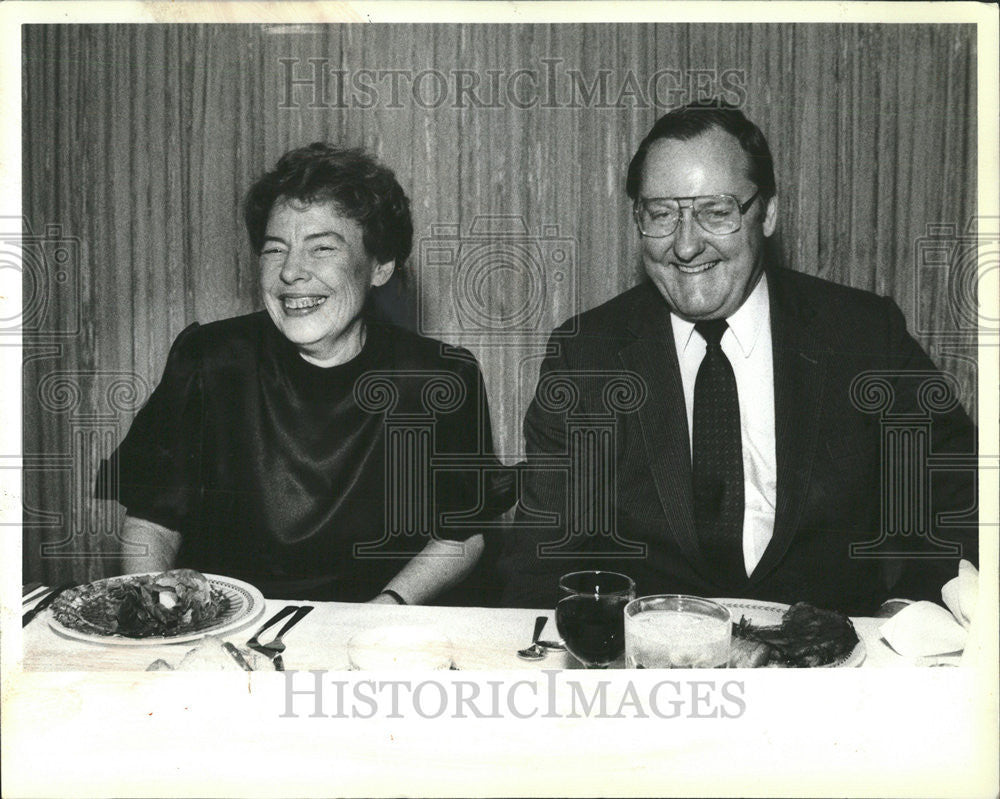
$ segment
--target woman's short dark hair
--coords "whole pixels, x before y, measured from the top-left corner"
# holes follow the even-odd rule
[[[409,201],[393,172],[360,148],[342,148],[320,141],[285,153],[273,169],[255,182],[248,192],[244,204],[244,217],[252,249],[259,254],[263,246],[268,219],[275,204],[285,199],[304,203],[333,202],[343,216],[357,221],[362,228],[364,248],[381,263],[395,260],[397,272],[401,269],[412,248],[413,229]]]
[[[736,107],[719,100],[708,100],[692,103],[673,110],[658,119],[639,146],[629,166],[626,184],[627,195],[634,201],[638,198],[643,168],[649,147],[658,139],[690,140],[712,128],[723,130],[736,138],[749,158],[750,164],[748,177],[758,187],[761,197],[765,202],[775,195],[776,189],[773,159],[765,137],[758,127]]]

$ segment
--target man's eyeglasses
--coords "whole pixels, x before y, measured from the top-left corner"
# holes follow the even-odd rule
[[[679,224],[683,208],[690,207],[693,218],[704,231],[716,235],[724,235],[736,232],[740,229],[743,217],[760,193],[759,189],[742,205],[735,196],[726,194],[689,197],[665,198],[649,198],[637,200],[634,209],[634,217],[640,232],[645,237],[660,238],[673,235]]]

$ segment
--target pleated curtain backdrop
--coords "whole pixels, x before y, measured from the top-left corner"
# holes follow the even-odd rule
[[[520,458],[521,428],[549,331],[574,313],[611,298],[640,280],[637,239],[623,187],[629,157],[654,120],[671,107],[707,94],[738,102],[767,135],[776,159],[780,214],[774,255],[791,268],[892,296],[938,364],[958,380],[966,408],[975,413],[975,279],[958,254],[976,210],[976,30],[963,25],[358,25],[313,26],[219,25],[34,25],[23,27],[24,325],[24,577],[52,581],[93,579],[116,572],[121,509],[89,498],[95,466],[116,445],[160,376],[173,337],[193,320],[204,323],[258,309],[256,270],[240,220],[240,201],[249,184],[289,148],[319,139],[367,147],[393,168],[413,203],[415,242],[407,283],[382,299],[387,313],[412,328],[471,349],[483,365],[498,446],[508,464]]]

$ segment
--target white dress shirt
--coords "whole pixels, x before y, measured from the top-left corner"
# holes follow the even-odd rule
[[[759,562],[772,536],[776,502],[776,467],[773,368],[767,277],[763,276],[744,304],[727,320],[729,326],[721,340],[721,348],[732,365],[739,396],[745,505],[743,528],[743,548],[746,573],[751,574]],[[693,423],[693,400],[696,375],[706,351],[706,342],[694,329],[694,324],[671,314],[671,320],[685,398],[690,445]]]

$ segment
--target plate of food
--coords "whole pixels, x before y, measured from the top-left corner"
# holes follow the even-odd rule
[[[859,666],[865,659],[866,651],[849,618],[840,612],[820,609],[803,602],[792,605],[764,601],[722,598],[714,600],[731,610],[733,622],[732,644],[729,666],[735,668],[782,667],[797,668],[847,668]]]
[[[263,614],[265,606],[263,595],[253,586],[235,579],[211,574],[204,575],[191,569],[178,569],[160,573],[127,575],[103,579],[67,590],[53,604],[49,626],[59,634],[73,639],[103,644],[134,646],[186,643],[211,635],[223,635],[250,624]]]

